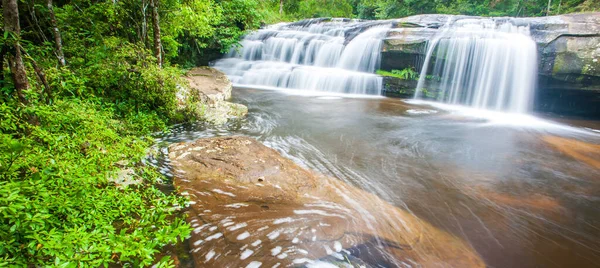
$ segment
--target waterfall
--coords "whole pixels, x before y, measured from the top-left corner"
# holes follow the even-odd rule
[[[486,109],[518,113],[525,113],[530,109],[534,90],[536,85],[537,63],[537,54],[536,45],[530,36],[528,27],[519,27],[505,21],[483,20],[468,19],[456,21],[445,26],[429,43],[426,55],[414,98],[428,97],[444,103],[467,105],[475,108]]]
[[[250,85],[274,87],[302,90],[357,94],[381,95],[382,87],[382,78],[373,73],[379,68],[382,41],[390,27],[389,23],[377,22],[365,22],[337,19],[327,21],[322,19],[312,19],[293,23],[279,24],[249,34],[241,42],[241,47],[232,49],[226,58],[216,61],[214,67],[226,73],[233,83],[239,85]]]

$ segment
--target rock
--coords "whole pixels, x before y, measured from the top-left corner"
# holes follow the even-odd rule
[[[224,124],[229,118],[242,117],[246,115],[248,110],[246,106],[226,101],[231,98],[232,84],[224,73],[210,67],[197,67],[189,71],[184,77],[189,83],[189,85],[180,87],[178,97],[180,106],[184,106],[187,101],[192,97],[199,100],[198,112],[202,114],[203,118],[208,121],[215,124]]]
[[[110,176],[107,181],[114,183],[118,187],[125,188],[131,185],[136,185],[142,183],[143,179],[141,177],[137,176],[136,175],[134,169],[130,168],[125,168],[118,170],[116,176]]]
[[[191,251],[197,267],[244,267],[251,263],[270,267],[279,263],[284,267],[294,266],[334,258],[341,260],[351,253],[367,263],[372,262],[389,266],[399,266],[401,262],[417,262],[424,266],[483,267],[484,263],[474,250],[462,240],[436,228],[408,212],[393,206],[376,196],[336,179],[306,170],[255,140],[247,137],[223,137],[198,140],[194,142],[173,144],[169,148],[169,157],[172,161],[175,185],[182,194],[189,195],[191,203],[188,220],[194,229],[190,241]]]
[[[383,79],[383,89],[384,87],[383,94],[386,96],[393,97],[406,98],[410,98],[414,97],[418,81],[414,80],[406,80],[394,77],[384,76]]]
[[[581,13],[555,16],[531,18],[517,18],[503,17],[494,19],[510,21],[516,25],[529,25],[532,38],[537,43],[538,53],[538,88],[535,98],[535,111],[550,112],[567,115],[577,115],[593,117],[600,117],[600,13]],[[392,20],[393,28],[383,43],[381,68],[385,70],[412,68],[420,70],[426,51],[427,43],[437,32],[439,27],[450,21],[461,19],[482,19],[478,17],[433,14],[435,15],[418,15],[400,19]]]

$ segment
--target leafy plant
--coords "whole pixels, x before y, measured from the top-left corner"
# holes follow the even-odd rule
[[[398,78],[404,80],[418,80],[419,76],[419,73],[418,73],[411,68],[406,68],[402,70],[391,70],[391,72],[386,71],[382,70],[379,70],[376,72],[378,75],[392,77]]]
[[[22,109],[10,103],[0,104],[2,120],[0,138],[0,248],[0,262],[5,261],[21,266],[32,265],[81,266],[103,266],[113,263],[129,263],[135,266],[147,266],[154,262],[153,256],[164,245],[176,242],[189,234],[190,228],[172,208],[184,206],[185,198],[164,194],[152,185],[161,175],[151,168],[133,165],[144,156],[151,139],[139,137],[153,129],[164,127],[154,114],[132,114],[121,120],[114,112],[114,108],[76,99],[59,100],[53,105],[40,104]],[[143,184],[128,187],[120,186],[113,179],[120,168],[115,163],[126,159],[135,177]],[[36,116],[40,125],[32,125],[18,118],[24,113]],[[30,134],[23,135],[22,129]]]

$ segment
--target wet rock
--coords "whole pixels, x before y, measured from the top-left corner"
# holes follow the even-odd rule
[[[376,196],[333,178],[305,170],[275,151],[250,138],[242,137],[225,137],[198,140],[194,142],[173,144],[169,149],[169,157],[172,162],[176,185],[182,194],[189,195],[191,203],[188,220],[194,229],[190,241],[195,264],[200,267],[245,267],[250,264],[268,267],[279,264],[284,267],[315,263],[333,258],[343,261],[350,255],[359,257],[361,262],[382,264],[395,267],[405,263],[417,263],[426,266],[483,267],[483,262],[476,252],[462,240],[436,228],[405,211],[393,206]]]
[[[138,176],[136,176],[135,171],[131,168],[125,168],[118,170],[116,174],[113,176],[108,177],[108,181],[113,183],[119,187],[127,187],[131,185],[136,185],[142,183],[143,180]]]
[[[392,97],[407,98],[411,98],[415,95],[415,91],[418,81],[414,80],[406,80],[393,77],[383,77],[383,89],[384,87],[383,94],[386,96]]]
[[[200,101],[199,107],[197,107],[198,112],[208,121],[215,124],[224,124],[229,118],[242,117],[246,115],[248,111],[246,106],[239,104],[225,101],[231,98],[232,84],[224,73],[210,67],[198,67],[192,69],[184,76],[185,80],[189,82],[189,85],[180,87],[178,94],[179,103],[182,106],[192,98]]]

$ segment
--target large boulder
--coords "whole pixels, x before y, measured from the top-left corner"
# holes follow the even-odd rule
[[[224,124],[229,118],[242,117],[246,115],[248,111],[246,106],[239,104],[226,101],[231,98],[232,84],[225,74],[218,70],[210,67],[196,67],[187,72],[183,77],[189,84],[179,87],[178,98],[181,107],[185,106],[185,102],[198,101],[198,106],[196,109],[200,116],[209,122],[216,124]]]
[[[509,21],[516,25],[529,25],[532,39],[537,43],[538,55],[538,88],[535,99],[535,110],[545,112],[552,112],[560,114],[579,115],[600,117],[600,13],[583,13],[533,18],[515,18],[505,17],[493,19]],[[428,41],[438,32],[440,27],[448,22],[463,19],[482,19],[477,17],[446,15],[419,15],[391,21],[393,28],[383,43],[381,68],[385,70],[412,68],[420,70],[426,51]]]
[[[335,263],[357,265],[352,267],[373,267],[377,264],[387,267],[398,267],[408,263],[430,267],[481,267],[485,266],[478,254],[464,241],[431,225],[405,210],[395,207],[374,195],[334,178],[315,173],[304,169],[254,139],[243,137],[224,137],[198,140],[194,142],[173,144],[169,148],[169,157],[174,168],[174,182],[180,192],[189,196],[192,204],[188,211],[188,220],[194,229],[190,241],[191,251],[196,267],[288,267],[312,263],[319,266],[324,260]]]

